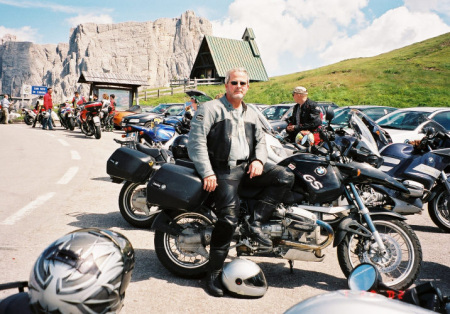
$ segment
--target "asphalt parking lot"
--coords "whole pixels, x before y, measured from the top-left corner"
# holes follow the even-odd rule
[[[111,183],[106,173],[106,160],[118,146],[112,139],[122,136],[119,132],[103,133],[101,139],[87,138],[78,131],[70,132],[59,128],[55,131],[45,131],[22,124],[10,125],[0,125],[1,148],[0,153],[0,201],[0,283],[27,280],[33,264],[39,254],[52,242],[66,233],[80,228],[91,227],[109,228],[120,232],[129,238],[135,250],[136,262],[132,280],[127,290],[123,313],[212,313],[281,313],[306,298],[329,291],[347,288],[347,283],[338,265],[335,248],[325,249],[326,258],[322,263],[294,262],[294,273],[290,274],[288,260],[268,258],[250,258],[262,268],[270,286],[265,296],[259,299],[238,299],[228,296],[221,298],[213,298],[204,291],[202,280],[188,280],[175,277],[162,266],[156,256],[153,243],[154,235],[152,231],[131,227],[120,215],[117,201],[121,185]],[[450,294],[450,234],[443,233],[433,224],[426,211],[421,215],[410,216],[407,221],[418,235],[422,246],[423,260],[417,284],[430,281],[435,282],[445,295]],[[15,291],[0,291],[1,299]],[[235,252],[231,252],[229,261],[235,257]]]

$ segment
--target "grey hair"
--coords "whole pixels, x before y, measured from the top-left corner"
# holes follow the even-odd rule
[[[227,71],[225,79],[225,84],[227,84],[228,83],[230,79],[231,73],[238,72],[245,73],[247,77],[247,84],[249,80],[249,76],[248,73],[246,69],[242,67],[235,67],[237,68],[233,68]]]

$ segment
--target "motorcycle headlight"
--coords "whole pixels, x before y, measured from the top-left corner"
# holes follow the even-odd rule
[[[272,150],[276,155],[280,157],[284,157],[285,156],[284,152],[285,153],[282,148],[270,145],[270,146]]]
[[[139,119],[131,119],[127,122],[130,123],[139,123]]]

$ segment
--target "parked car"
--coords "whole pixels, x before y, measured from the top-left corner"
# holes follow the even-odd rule
[[[426,129],[430,127],[434,127],[436,131],[450,132],[450,108],[430,107],[416,107],[414,108],[410,108],[400,109],[388,115],[377,120],[378,125],[387,131],[390,135],[394,143],[403,142],[407,140],[417,140],[423,138]]]
[[[167,103],[165,104],[160,104],[154,108],[150,108],[145,112],[138,114],[130,115],[123,118],[121,126],[123,127],[127,125],[138,125],[147,127],[151,127],[152,121],[156,118],[161,118],[161,121],[164,117],[171,116],[175,116],[181,114],[184,110],[185,105],[182,103]]]
[[[284,103],[282,104],[272,105],[262,111],[263,114],[269,122],[274,130],[275,132],[280,132],[286,128],[288,124],[287,125],[286,119],[290,117],[292,114],[295,103]],[[317,103],[324,116],[328,107],[337,108],[339,107],[335,103],[318,101]]]
[[[254,103],[250,103],[253,105],[258,109],[261,111],[262,111],[268,108],[270,106],[266,104]],[[249,104],[248,102],[247,104]]]
[[[135,114],[140,113],[144,110],[140,106],[136,105],[133,106],[126,110],[121,110],[116,107],[115,113],[113,119],[114,128],[117,129],[121,129],[122,127],[122,121],[124,117]]]
[[[356,109],[362,112],[370,118],[375,121],[382,117],[383,117],[392,112],[396,111],[398,108],[386,106],[362,105],[358,105],[354,106],[341,107],[335,110],[335,115],[332,121],[333,127],[338,127],[347,126],[350,116],[349,114],[352,109]]]

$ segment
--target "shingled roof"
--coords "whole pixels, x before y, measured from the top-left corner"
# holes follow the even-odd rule
[[[109,84],[128,85],[132,85],[136,86],[147,85],[147,79],[143,77],[135,75],[125,74],[119,74],[98,72],[94,72],[82,71],[82,72],[79,78],[78,83],[100,83]]]
[[[200,78],[201,75],[224,79],[228,70],[237,67],[244,67],[248,72],[251,81],[268,81],[268,76],[261,58],[260,53],[255,41],[255,37],[252,29],[247,27],[241,40],[237,40],[210,36],[205,36],[202,42],[190,76],[192,78]]]

